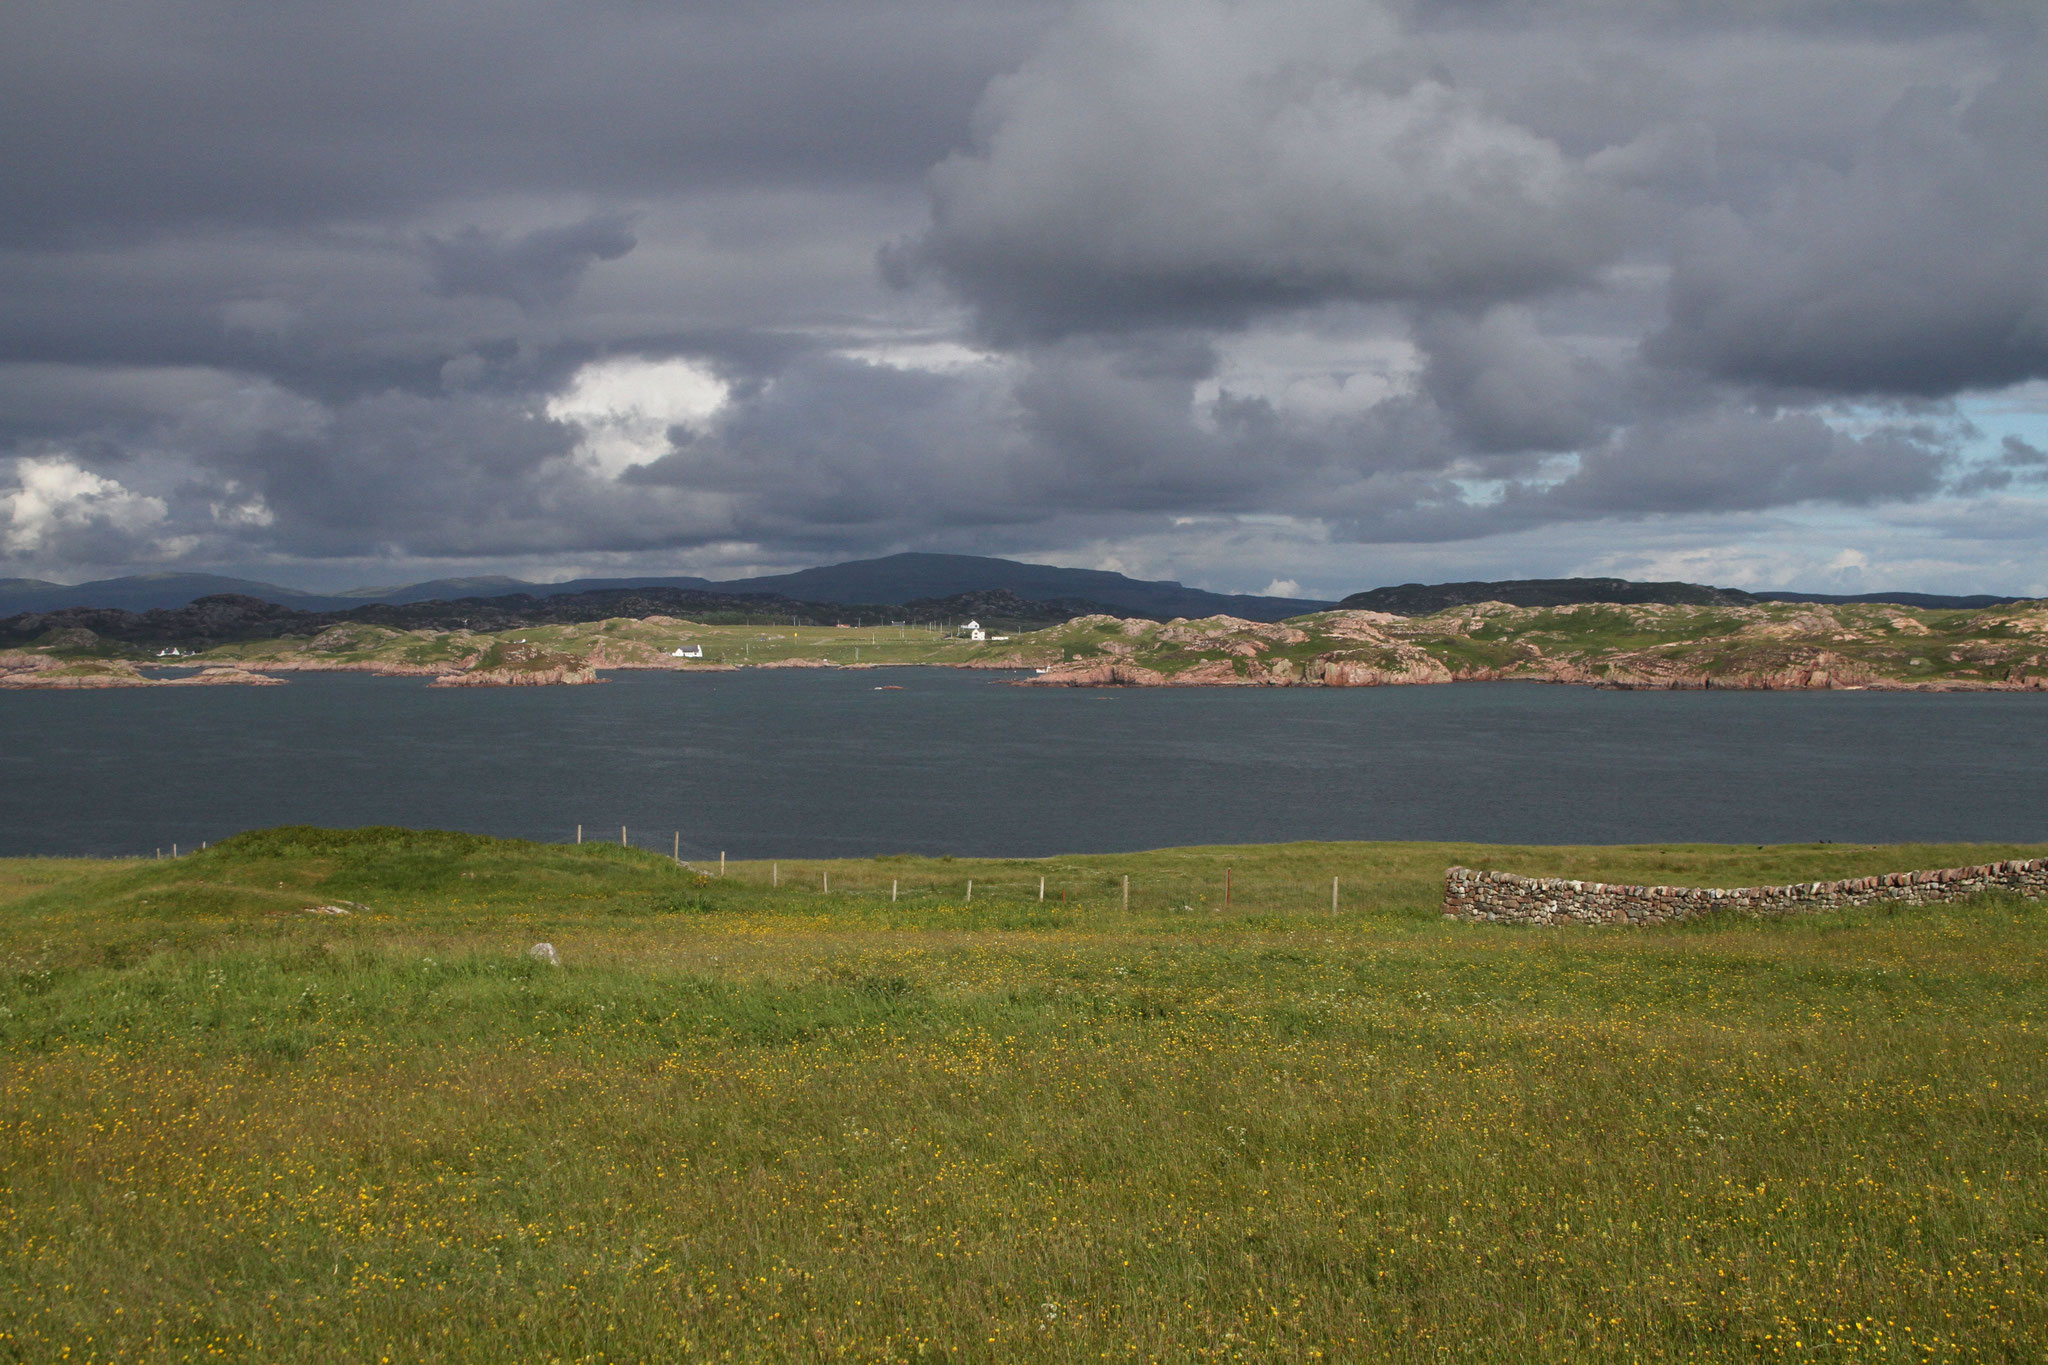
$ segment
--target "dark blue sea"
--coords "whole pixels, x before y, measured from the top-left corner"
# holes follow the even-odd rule
[[[1195,844],[1327,839],[1443,839],[1540,843],[2048,840],[2048,694],[1620,692],[1520,683],[1330,690],[1086,690],[1015,688],[1002,675],[941,669],[616,674],[603,686],[430,690],[423,680],[300,673],[282,687],[0,693],[0,854],[139,854],[281,823],[439,827],[545,840],[600,836],[667,850],[679,830],[685,857],[812,857],[908,852],[1030,856]]]

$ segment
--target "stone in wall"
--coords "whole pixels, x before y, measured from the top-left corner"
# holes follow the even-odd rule
[[[1675,922],[1721,911],[1757,916],[1797,914],[1890,902],[1916,905],[1957,901],[1989,891],[2005,891],[2032,897],[2048,897],[2048,858],[1818,882],[1738,888],[1708,888],[1614,884],[1558,878],[1531,878],[1509,873],[1453,867],[1447,870],[1443,914],[1448,918],[1477,922],[1533,924],[1575,923],[1654,924]]]

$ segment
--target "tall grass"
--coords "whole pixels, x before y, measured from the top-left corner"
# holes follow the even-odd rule
[[[1024,862],[904,859],[818,865],[732,865],[722,880],[617,846],[554,847],[397,831],[272,831],[174,863],[0,865],[0,1357],[21,1359],[506,1360],[2039,1360],[2048,1350],[2048,1229],[2047,915],[2024,900],[1633,930],[1446,925],[1433,900],[1448,861],[1633,880],[1776,881],[2018,856],[2022,848],[1498,850],[1411,845],[1298,845]],[[1231,910],[1184,896],[1232,868]],[[1344,910],[1328,914],[1327,876],[1344,877]],[[548,940],[560,968],[524,954]]]

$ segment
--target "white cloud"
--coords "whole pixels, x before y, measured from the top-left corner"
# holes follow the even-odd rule
[[[700,424],[723,408],[730,394],[727,384],[707,368],[686,358],[651,361],[634,357],[597,362],[580,369],[568,391],[548,401],[547,416],[576,425],[584,432],[574,457],[593,471],[613,479],[631,467],[650,463],[668,452],[670,427]]]
[[[131,535],[163,521],[168,510],[163,499],[133,493],[116,481],[89,472],[65,456],[19,458],[14,468],[19,487],[0,495],[0,543],[10,555],[24,556],[48,549],[65,533],[102,526]]]
[[[1362,413],[1389,396],[1412,391],[1423,362],[1422,354],[1399,326],[1380,318],[1328,318],[1328,326],[1266,325],[1217,339],[1217,373],[1194,387],[1197,420],[1223,395],[1265,400],[1284,418],[1311,423]]]
[[[912,370],[933,373],[954,373],[980,366],[1000,364],[1005,359],[1001,355],[978,349],[953,341],[882,343],[842,349],[839,354],[851,359],[901,370]]]

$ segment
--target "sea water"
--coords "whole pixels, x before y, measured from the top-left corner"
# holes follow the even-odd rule
[[[1442,839],[1539,843],[2048,840],[2048,694],[1625,692],[1523,683],[1341,689],[1072,689],[1011,686],[1015,674],[922,669],[614,672],[602,686],[431,690],[422,679],[296,673],[285,686],[0,693],[0,854],[145,854],[283,823],[437,827],[543,840],[618,839],[667,852],[679,831],[685,858],[824,857],[906,852],[1031,856],[1193,844],[1338,839]]]

